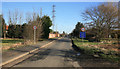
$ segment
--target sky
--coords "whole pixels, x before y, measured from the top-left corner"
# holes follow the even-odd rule
[[[27,12],[31,12],[32,14],[33,10],[34,7],[34,11],[38,13],[39,13],[41,7],[42,9],[43,15],[47,15],[50,16],[50,17],[52,21],[52,5],[53,5],[57,6],[55,8],[56,13],[55,11],[55,27],[54,29],[55,31],[57,27],[57,32],[58,30],[61,34],[64,30],[67,33],[71,33],[78,21],[79,22],[85,23],[87,21],[84,21],[82,16],[81,16],[83,12],[85,12],[86,9],[96,6],[100,5],[100,4],[104,2],[2,2],[2,12],[4,16],[3,16],[7,24],[8,24],[8,13],[9,9],[11,11],[15,11],[15,9],[19,10],[20,13],[21,11],[24,15],[24,18]]]
[[[116,2],[120,1],[120,0],[3,0],[1,1],[8,2]]]

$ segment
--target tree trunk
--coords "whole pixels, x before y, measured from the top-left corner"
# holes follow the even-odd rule
[[[4,40],[6,37],[6,32],[4,30]]]

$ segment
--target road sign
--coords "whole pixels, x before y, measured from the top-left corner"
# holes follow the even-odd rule
[[[80,32],[80,38],[86,38],[86,32]]]
[[[84,32],[85,30],[84,26],[82,29],[81,27],[81,31]]]
[[[37,27],[35,26],[33,26],[33,29],[37,29]]]

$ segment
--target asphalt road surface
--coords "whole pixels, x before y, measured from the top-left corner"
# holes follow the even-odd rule
[[[109,62],[103,59],[96,58],[92,56],[84,55],[86,54],[81,54],[80,56],[76,56],[76,53],[72,48],[71,40],[68,38],[64,38],[57,40],[51,44],[47,46],[46,47],[39,50],[39,51],[29,58],[21,62],[14,65],[12,66],[15,67],[117,67],[118,65],[119,64]]]
[[[71,40],[67,38],[63,38],[59,40],[57,40],[48,46],[42,49],[39,49],[41,50],[37,53],[33,55],[33,56],[26,60],[20,63],[15,65],[14,67],[69,67],[78,66],[77,62],[76,61],[73,65],[72,59],[66,58],[71,56],[66,55],[68,54],[69,51],[69,53],[73,51],[71,46],[72,44],[71,45]]]

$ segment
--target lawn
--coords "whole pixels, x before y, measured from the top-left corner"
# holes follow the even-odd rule
[[[10,46],[16,43],[23,42],[25,41],[22,39],[1,39],[2,41],[2,46]]]
[[[77,46],[78,45],[98,45],[100,43],[96,42],[90,42],[87,40],[77,39],[73,39]]]
[[[113,42],[114,43],[111,43],[107,42],[109,43],[105,42],[106,43],[100,42],[89,42],[88,40],[76,39],[71,39],[74,40],[75,45],[79,47],[85,54],[90,55],[99,55],[99,57],[105,58],[111,61],[113,61],[120,62],[120,57],[119,48],[120,48],[118,44]]]

